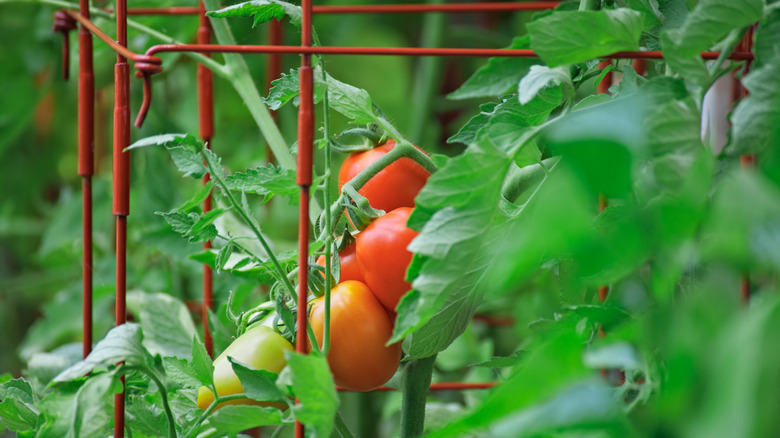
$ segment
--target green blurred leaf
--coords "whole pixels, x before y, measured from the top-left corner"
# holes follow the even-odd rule
[[[113,374],[104,373],[89,377],[78,391],[76,397],[71,426],[67,437],[89,437],[106,436],[109,432],[110,426],[113,420],[113,395],[122,392],[122,384]]]
[[[283,1],[267,0],[253,0],[225,7],[216,11],[211,11],[207,12],[207,16],[220,18],[229,17],[254,17],[253,27],[270,21],[274,19],[280,20],[286,15],[290,16],[291,23],[300,27],[301,19],[301,11],[300,7]]]
[[[520,80],[527,74],[531,66],[538,64],[539,60],[535,58],[503,57],[495,57],[489,59],[488,63],[480,68],[455,91],[451,93],[446,97],[456,100],[483,97],[499,96],[515,89]],[[528,36],[514,38],[511,45],[506,49],[529,49],[531,44]]]
[[[154,294],[135,291],[128,294],[127,302],[135,302],[132,306],[140,309],[138,317],[144,336],[143,344],[152,355],[159,354],[164,357],[168,356],[191,360],[191,350],[192,340],[196,335],[196,329],[189,312],[184,303],[166,294],[158,293]]]
[[[552,68],[545,66],[534,65],[530,67],[529,72],[520,80],[518,88],[518,98],[520,103],[524,105],[532,101],[542,89],[560,85],[565,97],[573,94],[574,88],[571,77],[567,68],[561,67]]]
[[[743,80],[743,85],[751,92],[745,99],[741,100],[731,115],[732,128],[730,132],[730,140],[727,146],[729,152],[736,154],[753,154],[776,148],[780,141],[780,115],[776,110],[780,104],[780,85],[776,79],[776,73],[780,67],[780,54],[776,54],[773,58],[766,60],[760,68],[752,70],[750,74]]]
[[[616,52],[638,50],[641,32],[644,28],[643,15],[637,11],[622,8],[613,10],[585,11],[558,11],[533,21],[527,25],[531,41],[531,48],[551,67],[574,64]]]

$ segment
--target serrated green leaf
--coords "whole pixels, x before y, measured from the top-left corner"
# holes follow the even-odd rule
[[[212,222],[227,210],[222,209],[214,209],[205,214],[195,213],[186,214],[177,210],[173,210],[167,213],[161,212],[156,213],[162,216],[175,232],[180,234],[191,243],[213,241],[218,235],[218,231]]]
[[[40,413],[36,405],[36,398],[30,383],[20,378],[7,381],[0,385],[0,421],[10,430],[17,433],[34,430],[38,424]]]
[[[107,369],[122,361],[129,365],[146,365],[150,357],[148,352],[144,348],[142,344],[143,335],[139,324],[133,323],[125,323],[110,330],[106,336],[96,344],[92,352],[82,361],[67,369],[54,378],[53,382],[66,382],[83,376],[96,369]]]
[[[194,178],[202,178],[207,172],[200,151],[203,147],[202,141],[195,137],[188,134],[163,134],[146,138],[136,141],[125,149],[128,150],[151,146],[162,146],[166,148],[178,169],[183,173],[183,176],[191,176]]]
[[[191,343],[196,334],[196,329],[189,312],[184,303],[167,294],[158,293],[154,294],[139,292],[133,292],[128,295],[128,301],[137,301],[140,309],[139,316],[141,328],[144,334],[143,344],[152,355],[158,354],[164,357],[171,356],[191,360]]]
[[[292,24],[300,27],[302,13],[300,7],[283,1],[269,0],[252,0],[222,8],[216,11],[208,11],[207,15],[213,17],[254,17],[253,28],[259,24],[268,22],[274,19],[281,20],[285,15],[289,16]]]
[[[339,401],[327,362],[323,357],[312,355],[305,355],[287,351],[285,355],[291,375],[293,390],[299,402],[292,408],[296,418],[302,422],[310,431],[312,437],[329,437],[333,429],[335,416],[339,405]]]
[[[187,213],[196,211],[201,207],[205,200],[209,198],[214,183],[211,180],[204,184],[201,188],[196,194],[187,201],[179,206],[177,210]]]
[[[193,337],[191,349],[192,361],[192,369],[194,372],[194,376],[205,386],[210,386],[213,382],[213,366],[212,361],[207,351],[204,343],[197,337]],[[216,318],[211,318],[212,313],[210,310],[209,317],[210,324],[214,327],[213,322]],[[214,330],[214,332],[218,332],[218,330]],[[215,338],[219,338],[219,336],[215,336]]]
[[[162,361],[165,371],[167,377],[185,388],[197,388],[205,384],[198,379],[198,377],[191,360],[180,359],[172,356],[167,356],[162,358]]]
[[[265,196],[269,199],[274,195],[278,195],[286,197],[290,200],[292,205],[297,205],[300,190],[296,183],[296,177],[294,171],[289,170],[269,164],[268,166],[261,166],[228,176],[225,180],[229,189],[254,193]]]
[[[75,411],[70,431],[68,436],[77,437],[91,437],[106,436],[109,432],[111,423],[113,419],[113,395],[122,391],[122,385],[116,376],[108,373],[103,373],[88,378],[78,391],[76,396]]]
[[[480,68],[455,91],[446,96],[454,100],[484,97],[499,96],[513,90],[533,65],[539,64],[539,60],[535,58],[501,57],[494,57],[489,60],[487,64]],[[528,49],[530,45],[530,40],[528,36],[514,38],[512,44],[506,49]]]
[[[292,101],[294,105],[298,105],[298,97],[300,89],[299,84],[299,75],[298,70],[290,70],[289,74],[282,73],[279,78],[271,82],[272,87],[269,91],[268,97],[263,99],[264,103],[272,110],[276,111],[287,103]],[[326,88],[321,79],[321,70],[316,67],[315,72],[313,100],[315,104],[319,103],[322,99]]]
[[[621,51],[638,50],[641,33],[644,28],[643,17],[639,12],[624,8],[612,10],[586,11],[558,11],[527,24],[531,40],[531,48],[551,67],[574,64]]]

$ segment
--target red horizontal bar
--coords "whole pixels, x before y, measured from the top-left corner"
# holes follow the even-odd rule
[[[313,14],[372,14],[393,13],[397,14],[410,13],[444,12],[453,13],[494,12],[529,11],[552,9],[558,6],[561,1],[531,1],[529,2],[490,2],[470,4],[466,3],[442,4],[398,4],[376,5],[321,5],[312,7]],[[196,7],[180,7],[158,8],[149,7],[145,8],[128,8],[128,15],[197,15],[200,9]],[[113,13],[112,9],[102,9],[109,13]]]
[[[498,384],[497,382],[473,383],[449,382],[440,382],[431,384],[430,391],[460,390],[490,389]],[[384,386],[378,387],[369,392],[382,392],[395,391],[398,389]],[[337,390],[343,392],[352,392],[348,390],[337,386]]]
[[[477,49],[455,48],[381,47],[343,47],[333,46],[307,47],[295,46],[231,45],[163,44],[154,46],[147,50],[146,55],[152,55],[163,52],[217,52],[240,53],[267,53],[305,54],[358,55],[386,55],[409,56],[459,56],[482,57],[535,57],[539,56],[533,51],[524,49]],[[604,56],[604,58],[635,59],[663,59],[663,53],[659,51],[623,51]],[[728,58],[735,60],[748,60],[753,59],[753,54],[748,52],[734,52]],[[720,52],[701,52],[702,58],[707,60],[716,59],[720,56]]]
[[[311,11],[315,14],[339,14],[362,13],[413,13],[436,12],[464,13],[469,12],[497,12],[526,10],[530,11],[552,9],[558,6],[559,1],[533,1],[529,2],[490,2],[480,3],[426,4],[399,4],[377,5],[327,5],[313,6]]]

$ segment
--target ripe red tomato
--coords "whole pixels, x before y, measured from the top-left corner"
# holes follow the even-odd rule
[[[394,311],[402,296],[411,289],[411,284],[404,280],[406,271],[412,259],[412,253],[406,249],[409,244],[419,234],[405,226],[413,208],[405,207],[393,210],[372,222],[368,227],[357,235],[356,244],[356,252],[358,261],[368,287],[385,307],[389,310]]]
[[[340,277],[339,282],[342,282],[352,280],[363,282],[365,282],[364,278],[357,261],[356,254],[356,245],[354,241],[339,252],[340,270]],[[325,266],[325,256],[322,255],[315,260],[317,265]]]
[[[389,380],[398,368],[401,357],[401,343],[384,346],[391,336],[393,328],[393,323],[387,312],[365,284],[357,281],[347,281],[338,284],[331,290],[331,314],[330,319],[331,337],[330,349],[327,359],[336,384],[346,389],[354,391],[368,391],[380,386]],[[322,346],[324,319],[324,296],[314,300],[309,319],[313,331],[319,345]]]
[[[371,178],[358,192],[367,199],[372,207],[387,212],[400,207],[414,207],[414,200],[430,175],[424,168],[409,158],[405,157],[394,162]],[[367,151],[352,153],[343,163],[339,171],[338,184],[339,190],[349,181],[364,169],[390,151],[397,143],[393,140],[388,140],[384,145]]]

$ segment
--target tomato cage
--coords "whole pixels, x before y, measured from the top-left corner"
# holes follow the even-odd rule
[[[87,357],[92,347],[92,265],[92,178],[94,174],[95,93],[92,49],[95,36],[117,53],[114,78],[115,98],[113,118],[113,212],[116,230],[116,326],[126,323],[127,217],[130,213],[130,151],[126,151],[132,137],[131,110],[129,102],[130,62],[134,63],[135,75],[142,79],[143,101],[134,124],[140,128],[153,102],[151,80],[164,69],[161,54],[175,52],[256,54],[267,55],[267,82],[281,75],[281,54],[293,54],[301,56],[297,141],[298,149],[297,163],[282,163],[296,169],[297,184],[300,188],[298,245],[300,266],[308,265],[310,230],[308,218],[313,169],[314,117],[312,55],[374,55],[420,57],[537,57],[533,50],[513,49],[436,48],[410,47],[356,47],[314,46],[312,40],[312,17],[316,14],[394,14],[538,11],[557,7],[558,1],[498,2],[438,4],[408,4],[317,6],[310,0],[302,0],[301,45],[283,45],[279,22],[268,23],[270,45],[211,45],[212,32],[203,3],[198,7],[150,8],[128,9],[126,0],[116,1],[116,37],[109,36],[91,21],[89,0],[80,0],[80,10],[62,10],[55,13],[54,31],[63,33],[63,77],[67,80],[69,69],[69,32],[78,28],[79,71],[78,76],[78,175],[82,178],[83,220],[83,357]],[[151,46],[143,54],[128,50],[128,20],[129,15],[175,15],[198,16],[197,44],[162,44]],[[197,67],[199,135],[209,145],[214,134],[213,72],[200,62]],[[213,341],[207,312],[213,307],[213,279],[211,267],[203,265],[203,338],[209,354],[213,355]],[[644,74],[644,60],[664,58],[660,51],[617,52],[604,57],[603,66],[611,59],[632,59],[637,73]],[[473,383],[441,382],[430,385],[430,391],[484,389],[494,386],[496,382]],[[123,437],[125,428],[124,393],[115,396],[114,421],[114,437]],[[298,312],[296,351],[307,353],[306,331],[307,321],[305,312]],[[728,59],[752,61],[750,31]],[[307,308],[308,269],[299,269],[298,307]],[[745,274],[740,284],[740,296],[745,302],[750,296],[750,282]],[[598,86],[598,93],[607,93],[612,80],[609,72]],[[706,60],[724,59],[721,52],[702,52],[701,57]],[[506,325],[512,322],[476,315],[488,324]],[[754,166],[755,156],[742,156],[742,166]],[[303,424],[296,422],[295,437],[303,437]],[[608,286],[599,289],[599,297],[603,302],[609,291]],[[204,202],[203,211],[211,211],[211,198]],[[606,207],[606,199],[601,197],[601,210]],[[377,391],[392,390],[381,386]],[[210,180],[207,173],[204,183]]]

